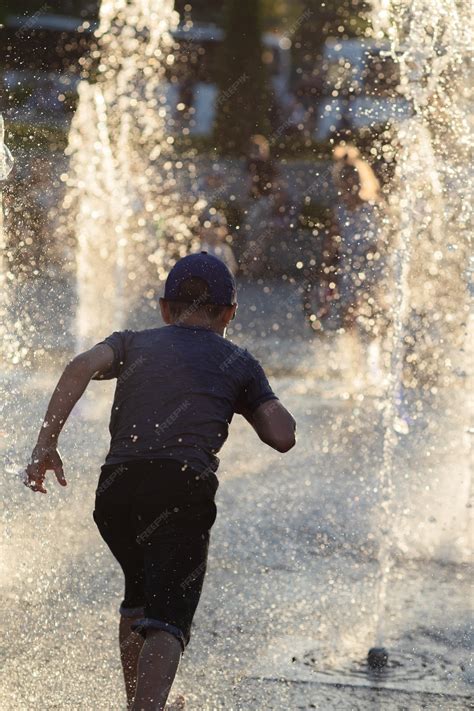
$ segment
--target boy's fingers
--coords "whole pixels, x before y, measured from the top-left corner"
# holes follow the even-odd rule
[[[28,486],[31,487],[34,485],[42,478],[38,468],[30,464],[26,469],[26,475],[24,483]]]
[[[27,485],[33,490],[31,491],[46,493],[46,490],[44,486],[44,480],[42,479],[30,478],[30,480],[28,484]]]
[[[58,466],[60,467],[55,467],[54,472],[56,476],[58,483],[62,486],[67,486],[67,482],[65,478],[64,473],[62,466]]]
[[[45,494],[47,493],[47,491],[44,487],[42,483],[37,483],[29,487],[35,492],[37,492]]]
[[[52,467],[58,482],[61,486],[67,486],[67,482],[64,475],[63,463],[61,458],[58,452],[56,452],[56,456],[53,459],[52,463]]]
[[[27,466],[24,484],[34,492],[47,493],[44,484],[45,477],[47,470],[53,470],[59,484],[64,487],[68,485],[64,475],[63,466],[59,453],[56,452],[51,456],[34,460]]]
[[[42,479],[36,479],[29,476],[27,480],[24,481],[24,484],[33,491],[42,493],[46,494],[48,492],[44,487]]]
[[[40,467],[36,463],[36,465],[29,464],[26,470],[26,476],[24,480],[24,484],[34,492],[47,493],[47,491],[44,487],[44,473]]]

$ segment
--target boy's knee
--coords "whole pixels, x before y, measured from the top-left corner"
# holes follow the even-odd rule
[[[152,642],[156,640],[167,643],[173,646],[178,645],[183,652],[184,650],[182,640],[180,635],[161,629],[149,628],[146,633],[145,641],[149,641]]]
[[[168,637],[179,642],[182,651],[183,653],[190,638],[186,638],[182,630],[178,627],[172,624],[159,620],[148,618],[144,618],[138,620],[131,625],[131,630],[142,635],[146,640],[155,638],[156,640],[162,632]]]

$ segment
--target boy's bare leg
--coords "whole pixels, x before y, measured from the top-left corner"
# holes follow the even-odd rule
[[[137,668],[139,655],[144,642],[142,635],[132,631],[131,626],[142,614],[136,618],[120,616],[119,635],[120,653],[127,698],[127,707],[131,708],[135,694],[137,682]]]
[[[175,677],[181,656],[182,649],[181,644],[175,636],[162,630],[149,629],[138,660],[138,678],[135,698],[131,711],[163,711],[173,682]]]

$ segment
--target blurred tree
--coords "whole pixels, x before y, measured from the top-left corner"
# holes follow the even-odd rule
[[[218,68],[219,95],[217,101],[217,111],[214,135],[216,148],[221,153],[231,153],[246,154],[250,137],[255,134],[269,135],[271,129],[270,112],[272,107],[270,83],[267,70],[263,60],[261,0],[226,0],[224,8],[224,26],[226,37],[220,52]]]
[[[272,23],[281,33],[289,30],[290,34],[304,25],[312,18],[310,25],[316,25],[328,35],[338,35],[345,34],[349,37],[356,35],[365,30],[367,23],[369,3],[364,0],[313,0],[262,0],[262,10],[266,23]]]
[[[325,41],[329,37],[337,37],[344,39],[365,35],[368,24],[368,3],[363,0],[327,0],[323,2],[319,0],[305,0],[304,4],[299,1],[300,13],[293,26],[292,36],[294,65],[301,79],[309,80],[315,74],[316,62],[320,55]]]
[[[57,14],[93,18],[97,16],[101,0],[2,0],[0,12],[5,19],[8,15],[20,16],[25,15],[33,15],[37,13],[50,14]]]
[[[182,20],[185,17],[190,16],[194,22],[212,22],[218,24],[222,24],[222,0],[175,0],[175,8]]]
[[[302,3],[298,0],[262,0],[262,11],[265,28],[269,30],[274,30],[284,32],[286,28],[290,27],[295,23],[302,12]]]

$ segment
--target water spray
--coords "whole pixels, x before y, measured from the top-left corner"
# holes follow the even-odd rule
[[[3,224],[4,215],[3,210],[3,197],[2,184],[8,177],[12,170],[14,161],[13,157],[4,140],[5,130],[3,117],[0,113],[0,314],[2,323],[5,324],[7,320],[6,315],[8,311],[7,288],[7,283],[8,279],[6,265],[7,267],[6,259],[4,253],[6,249],[6,240],[4,235]],[[5,328],[3,324],[0,329],[2,344],[0,350],[0,355],[5,357],[7,350],[7,334],[3,329]]]
[[[3,116],[0,113],[0,181],[6,180],[11,171],[13,167],[14,160],[12,155],[10,151],[6,145],[4,141],[4,136],[5,132]]]
[[[447,380],[449,369],[440,370],[440,364],[449,362],[442,334],[438,337],[434,326],[445,313],[445,324],[462,323],[462,308],[457,309],[457,319],[453,317],[454,303],[462,305],[464,297],[462,274],[465,247],[463,241],[466,230],[465,205],[470,204],[465,194],[469,179],[462,158],[469,130],[466,120],[465,95],[459,82],[472,43],[469,37],[467,10],[453,0],[436,6],[428,0],[373,0],[372,22],[374,38],[390,42],[393,59],[399,64],[401,80],[399,90],[413,108],[413,115],[395,127],[398,150],[395,188],[392,192],[392,206],[398,217],[397,239],[392,248],[392,272],[395,289],[392,310],[391,366],[384,413],[383,461],[378,477],[381,496],[381,531],[376,619],[376,645],[368,651],[367,662],[371,670],[387,667],[389,656],[383,645],[385,636],[384,623],[389,577],[394,563],[392,522],[396,516],[393,483],[399,437],[409,434],[413,423],[405,408],[406,390],[405,373],[408,343],[415,342],[413,362],[421,363],[419,373],[436,387],[430,389],[434,395]],[[446,283],[459,285],[455,301],[447,295]],[[413,319],[418,313],[424,318],[413,335]],[[442,279],[437,261],[443,262]],[[449,203],[445,198],[445,190],[449,190]]]

